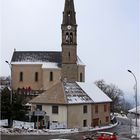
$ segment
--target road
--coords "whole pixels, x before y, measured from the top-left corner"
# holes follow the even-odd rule
[[[107,131],[113,132],[117,132],[118,136],[118,139],[121,140],[131,140],[131,131],[130,124],[130,120],[125,118],[117,118],[117,119],[119,123],[116,127],[109,130]]]
[[[63,139],[61,138],[65,139],[80,140],[82,139],[82,135],[83,136],[94,132],[83,132],[85,133],[80,133],[70,134],[62,135],[48,136],[44,135],[46,136],[1,136],[1,140],[43,140],[58,139]],[[119,122],[119,124],[114,128],[107,130],[105,131],[113,132],[117,132],[118,136],[118,140],[131,140],[130,135],[131,135],[130,126],[129,120],[124,118],[117,118]]]

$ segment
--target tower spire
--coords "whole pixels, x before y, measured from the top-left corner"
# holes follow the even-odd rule
[[[73,0],[65,0],[65,5],[63,15],[63,20],[62,24],[65,25],[76,25],[76,20],[75,13],[76,15],[75,11],[74,4]]]
[[[65,5],[63,15],[63,21],[61,26],[62,34],[62,74],[62,79],[67,78],[67,80],[72,81],[78,81],[78,74],[77,57],[77,29],[76,18],[75,13],[74,4],[73,0],[65,0]]]

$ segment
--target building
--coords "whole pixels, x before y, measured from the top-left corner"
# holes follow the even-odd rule
[[[87,83],[81,82],[76,82],[60,81],[50,88],[45,92],[31,100],[30,102],[32,105],[32,112],[36,110],[45,111],[47,116],[49,116],[49,128],[53,129],[56,128],[74,128],[91,127],[107,125],[110,123],[110,105],[111,99],[107,96],[94,84]],[[40,118],[39,121],[43,121]]]
[[[138,119],[140,119],[140,106],[137,106],[137,113],[136,111],[136,107],[132,109],[129,110],[128,113],[129,111],[129,116],[132,118],[135,118],[137,116]],[[133,117],[131,117],[131,116],[132,116]]]
[[[65,4],[64,8],[62,26],[61,24],[62,36],[62,42],[61,46],[62,50],[61,52],[40,52],[14,51],[11,63],[12,67],[12,86],[13,90],[21,89],[34,90],[32,91],[38,90],[43,92],[39,95],[31,100],[30,103],[32,104],[31,109],[32,112],[29,114],[34,114],[35,111],[37,117],[36,120],[38,124],[44,124],[51,128],[78,128],[91,126],[96,127],[94,126],[106,125],[110,123],[110,105],[111,99],[106,95],[97,87],[93,84],[89,84],[85,83],[85,66],[77,55],[77,32],[76,13],[74,8],[74,4],[73,0],[65,0]],[[45,114],[47,117],[47,121],[46,123]],[[42,114],[40,116],[37,114]]]
[[[77,27],[75,13],[74,5],[73,0],[66,0],[65,2],[65,6],[63,14],[63,19],[61,27],[62,33],[62,52],[47,52],[41,51],[43,52],[27,51],[14,51],[13,56],[11,61],[12,69],[12,88],[13,90],[17,90],[19,88],[25,88],[25,89],[29,87],[33,90],[45,90],[57,82],[61,79],[67,78],[70,81],[77,81],[84,82],[85,80],[85,66],[77,55]]]

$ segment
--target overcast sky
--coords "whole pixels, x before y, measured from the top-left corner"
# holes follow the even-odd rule
[[[127,94],[134,94],[133,88],[135,83],[134,78],[131,74],[127,72],[127,68],[131,70],[135,73],[138,81],[139,81],[138,77],[140,77],[140,63],[139,34],[139,5],[140,7],[139,0],[74,0],[75,4],[76,16],[78,27],[78,55],[85,64],[86,66],[86,82],[93,82],[100,79],[104,79],[108,84],[113,83],[121,89]],[[10,74],[9,66],[5,63],[5,59],[6,60],[10,61],[15,47],[16,51],[61,51],[61,33],[62,13],[64,9],[64,0],[1,0],[0,2],[1,6],[0,11],[1,20],[0,25],[0,43],[1,51],[0,49],[1,56],[0,63],[1,75],[5,76]]]

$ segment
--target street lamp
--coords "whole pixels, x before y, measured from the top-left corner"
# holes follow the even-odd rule
[[[11,65],[8,61],[4,61],[9,65],[10,71],[10,103],[12,106],[12,89],[11,80],[12,70]],[[9,125],[11,128],[12,124],[12,117],[11,115],[9,122]]]
[[[130,70],[127,71],[132,74],[134,77],[136,83],[135,92],[135,97],[136,109],[136,129],[138,125],[137,122],[137,80],[135,74]]]
[[[7,61],[4,61],[9,65],[10,71],[10,92],[11,90],[10,99],[10,104],[12,104],[12,91],[11,78],[11,72],[12,72],[11,68],[11,64]]]

